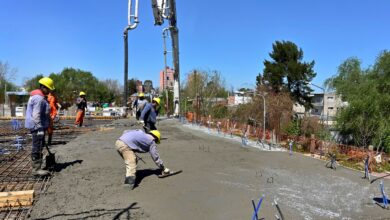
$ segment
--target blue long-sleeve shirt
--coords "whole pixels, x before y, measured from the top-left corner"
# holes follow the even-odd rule
[[[32,131],[41,130],[45,130],[49,127],[50,113],[50,106],[41,90],[36,89],[38,90],[31,91],[29,100],[27,106],[25,123],[25,127],[31,130]]]
[[[163,162],[159,155],[157,148],[157,146],[154,140],[154,137],[148,134],[147,134],[141,130],[137,129],[138,130],[125,130],[120,138],[118,139],[125,143],[128,147],[137,152],[144,153],[149,152],[149,153],[154,161],[158,167],[162,167],[163,166]]]
[[[153,103],[147,103],[142,112],[140,117],[144,122],[148,122],[153,123],[155,124],[157,120],[157,113],[154,108],[152,104]]]

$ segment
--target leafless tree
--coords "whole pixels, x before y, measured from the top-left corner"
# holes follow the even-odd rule
[[[15,79],[17,70],[15,68],[11,68],[8,62],[4,62],[0,61],[0,81],[3,82],[7,82]]]

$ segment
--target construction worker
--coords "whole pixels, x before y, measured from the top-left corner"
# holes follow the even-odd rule
[[[170,173],[170,171],[168,168],[164,167],[163,162],[159,155],[156,144],[159,144],[161,139],[161,133],[157,130],[150,131],[150,133],[146,133],[143,131],[138,129],[136,130],[127,130],[123,132],[122,136],[119,137],[115,144],[118,152],[124,160],[126,167],[126,174],[124,183],[129,185],[132,190],[135,185],[136,175],[137,161],[137,157],[135,153],[145,153],[149,152],[156,165],[162,170],[162,175]]]
[[[144,128],[146,132],[150,131],[151,130],[157,130],[156,126],[155,125],[157,121],[158,110],[157,110],[160,104],[160,98],[156,98],[153,98],[152,103],[147,103],[142,112],[140,117],[144,122]]]
[[[136,105],[137,111],[136,115],[136,119],[139,120],[140,118],[140,116],[145,106],[148,102],[145,98],[144,93],[142,93],[142,92],[138,94],[138,99]]]
[[[32,150],[31,154],[32,162],[32,174],[36,176],[45,176],[50,174],[48,171],[41,169],[43,157],[42,151],[45,143],[45,131],[49,126],[50,116],[49,114],[50,108],[45,96],[49,95],[49,92],[55,89],[53,80],[47,77],[39,79],[39,89],[34,90],[30,93],[30,97],[28,101],[26,113],[25,123],[25,127],[31,131],[32,137]]]
[[[86,93],[82,91],[79,94],[79,96],[76,101],[77,108],[77,112],[75,124],[76,127],[82,127],[85,114],[85,113],[87,106]]]
[[[56,96],[54,91],[52,91],[48,94],[47,98],[50,108],[50,121],[49,126],[47,130],[48,136],[48,145],[51,145],[52,141],[52,137],[54,129],[54,121],[56,118],[58,114],[58,111],[59,105],[57,101],[57,96]]]

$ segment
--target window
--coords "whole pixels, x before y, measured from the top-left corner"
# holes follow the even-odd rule
[[[335,108],[331,107],[328,107],[329,110],[333,110]]]
[[[165,80],[169,80],[169,76],[165,77],[168,79]]]
[[[335,98],[332,96],[327,97],[328,100],[333,100]]]

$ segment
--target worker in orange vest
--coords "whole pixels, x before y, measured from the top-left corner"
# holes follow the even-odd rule
[[[85,114],[85,113],[87,106],[86,93],[82,91],[79,94],[79,99],[78,97],[76,102],[77,108],[77,112],[75,124],[76,127],[82,127]]]
[[[53,132],[54,130],[53,125],[54,127],[54,121],[58,114],[58,110],[59,106],[57,99],[57,97],[53,90],[48,94],[47,99],[47,100],[50,106],[50,119],[49,126],[47,130],[48,136],[48,145],[51,145]]]

